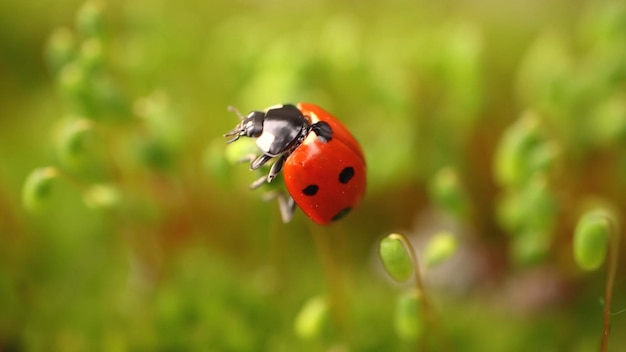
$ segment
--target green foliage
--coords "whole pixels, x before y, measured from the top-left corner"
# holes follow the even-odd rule
[[[545,258],[549,251],[559,205],[553,190],[550,185],[550,173],[554,171],[559,155],[559,151],[555,141],[549,139],[541,127],[539,117],[528,110],[512,125],[505,130],[497,147],[494,163],[494,178],[504,190],[497,204],[497,218],[502,227],[512,236],[511,249],[511,256],[514,262],[523,265],[537,264]]]
[[[590,6],[585,13],[586,18],[579,26],[580,38],[569,38],[562,33],[551,31],[539,36],[528,52],[521,66],[518,79],[519,91],[526,104],[533,106],[557,128],[561,138],[567,145],[571,153],[583,153],[588,152],[598,145],[606,144],[612,138],[606,126],[616,127],[615,134],[619,135],[621,130],[619,117],[603,117],[599,119],[595,116],[605,102],[620,98],[626,71],[624,60],[626,52],[622,44],[626,32],[625,27],[624,4],[618,1],[607,1]],[[570,42],[580,40],[582,50],[576,48]]]

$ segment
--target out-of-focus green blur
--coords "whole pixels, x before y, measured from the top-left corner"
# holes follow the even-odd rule
[[[101,351],[174,350],[229,351],[408,351],[420,347],[453,351],[597,351],[602,331],[606,269],[626,208],[626,3],[622,1],[371,1],[127,1],[72,0],[27,2],[0,1],[0,351]],[[360,141],[368,161],[368,192],[363,202],[347,217],[327,228],[316,225],[298,210],[292,223],[282,225],[276,203],[263,201],[264,190],[249,191],[247,185],[261,175],[234,161],[245,155],[251,145],[241,141],[227,146],[223,135],[239,121],[227,108],[230,104],[245,113],[282,102],[314,102],[337,116]],[[396,231],[408,236],[416,250],[425,288],[437,317],[435,326],[420,321],[412,282],[397,285],[385,272],[377,253],[381,237]],[[594,262],[580,269],[571,250],[577,222],[587,210],[600,208],[613,225],[577,242],[578,256]],[[626,314],[614,314],[609,342],[613,352],[626,344]],[[618,271],[611,311],[620,312],[626,305],[624,271]]]

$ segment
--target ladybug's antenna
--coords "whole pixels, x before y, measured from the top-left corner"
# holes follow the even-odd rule
[[[233,106],[230,106],[230,104],[227,108],[228,111],[233,113],[237,115],[241,121],[242,120],[246,117],[245,116],[241,114],[241,113],[238,109]]]

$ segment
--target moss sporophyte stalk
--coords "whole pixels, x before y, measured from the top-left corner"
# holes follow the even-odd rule
[[[394,321],[396,332],[400,338],[411,341],[417,341],[421,349],[427,349],[433,346],[445,346],[443,329],[439,322],[439,318],[428,297],[415,251],[408,238],[401,233],[393,233],[384,237],[379,244],[379,255],[385,269],[391,277],[400,282],[408,281],[412,276],[414,287],[400,294],[396,306]],[[427,247],[425,256],[428,265],[433,266],[447,259],[456,252],[456,241],[452,235],[448,233],[436,234]]]
[[[608,252],[609,261],[607,267],[607,272],[604,302],[603,325],[601,344],[601,351],[606,352],[608,349],[608,340],[611,328],[611,306],[613,294],[613,288],[617,271],[619,252],[619,248],[621,233],[619,220],[611,209],[614,207],[596,206],[582,214],[576,226],[573,241],[573,252],[574,258],[579,267],[586,271],[594,271],[604,264]]]

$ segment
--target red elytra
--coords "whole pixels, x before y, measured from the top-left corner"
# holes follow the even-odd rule
[[[298,103],[297,106],[304,116],[309,118],[312,124],[322,120],[329,124],[333,132],[332,139],[326,143],[322,142],[315,134],[311,133],[304,140],[287,158],[283,167],[283,174],[287,189],[297,204],[308,217],[320,224],[328,224],[344,216],[359,203],[364,195],[366,186],[366,165],[364,155],[360,145],[344,125],[329,113],[316,105],[308,103]]]

